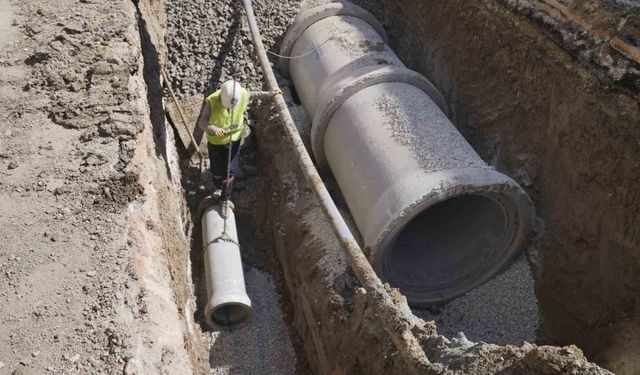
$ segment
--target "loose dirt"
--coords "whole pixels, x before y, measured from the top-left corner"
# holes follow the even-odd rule
[[[502,274],[444,306],[420,310],[416,309],[412,310],[419,318],[435,321],[439,333],[449,338],[456,337],[461,331],[469,339],[473,341],[481,341],[503,345],[507,344],[520,345],[526,342],[532,343],[536,341],[536,337],[538,326],[538,308],[535,296],[533,279],[527,259],[524,254],[508,269]]]
[[[2,244],[0,255],[0,373],[149,373],[155,371],[174,373],[191,367],[185,349],[184,330],[171,289],[171,277],[162,255],[169,242],[162,232],[179,233],[178,220],[159,220],[158,202],[174,189],[168,179],[171,172],[154,152],[156,147],[145,102],[140,100],[146,91],[141,72],[143,64],[134,4],[128,1],[94,2],[61,1],[52,2],[11,1],[0,4],[0,125],[0,237]]]

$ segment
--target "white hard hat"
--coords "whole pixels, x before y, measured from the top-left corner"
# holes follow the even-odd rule
[[[228,80],[222,85],[221,92],[221,102],[224,107],[228,109],[232,109],[236,107],[240,103],[241,97],[242,88],[240,84],[233,80]]]

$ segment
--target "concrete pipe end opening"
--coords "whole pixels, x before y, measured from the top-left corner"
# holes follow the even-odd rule
[[[213,304],[207,304],[205,311],[205,319],[210,328],[228,329],[239,328],[247,324],[252,319],[252,309],[250,303],[235,301],[233,302],[221,303],[214,306]]]
[[[497,189],[490,185],[486,190],[462,188],[469,191],[454,191],[417,205],[388,233],[380,251],[376,252],[373,260],[380,276],[405,295],[410,305],[418,307],[426,307],[445,303],[486,282],[511,264],[529,238],[533,207],[527,195],[516,183],[512,182]]]

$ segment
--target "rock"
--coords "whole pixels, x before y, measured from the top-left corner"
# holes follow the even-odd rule
[[[93,152],[89,152],[84,158],[84,163],[81,165],[90,166],[98,166],[107,163],[107,159],[104,155],[95,153]]]
[[[65,49],[64,45],[61,41],[57,40],[53,41],[48,45],[55,51],[60,53],[64,51]]]
[[[116,65],[122,65],[123,63],[123,61],[117,56],[112,56],[105,60],[109,63]]]
[[[109,74],[113,72],[113,70],[109,62],[105,61],[100,61],[94,65],[93,68],[93,73],[95,74],[104,75]]]
[[[40,352],[41,351],[35,351],[31,353],[31,356],[34,357],[34,358],[39,356]]]
[[[135,375],[140,374],[139,369],[137,362],[134,358],[129,358],[126,363],[123,369],[123,375]]]
[[[56,242],[59,241],[60,237],[60,236],[57,232],[53,232],[51,235],[50,239],[52,242]]]
[[[19,165],[16,161],[12,161],[8,164],[7,168],[10,170],[16,169]]]
[[[17,369],[12,372],[12,375],[29,375],[27,371],[23,369]]]
[[[67,192],[67,189],[63,187],[58,187],[54,189],[52,193],[55,195],[53,196],[59,196]]]
[[[131,139],[141,131],[143,126],[139,123],[132,123],[131,118],[129,117],[113,114],[99,125],[98,132],[100,136],[117,137],[124,139]]]
[[[66,25],[63,29],[64,32],[70,35],[74,35],[83,33],[85,30],[84,26],[80,24],[68,24],[70,25]]]
[[[1,369],[5,366],[3,362],[1,360],[0,362],[0,369]]]

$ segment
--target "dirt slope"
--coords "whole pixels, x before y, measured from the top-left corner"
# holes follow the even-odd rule
[[[170,180],[175,171],[162,127],[153,134],[144,95],[143,64],[135,5],[127,0],[106,2],[61,0],[56,2],[18,1],[2,2],[0,13],[0,240],[0,373],[166,373],[189,372],[190,362],[185,350],[185,330],[175,302],[165,251],[170,243],[173,247],[183,246],[179,217],[163,217],[159,206],[171,208],[176,188]]]

